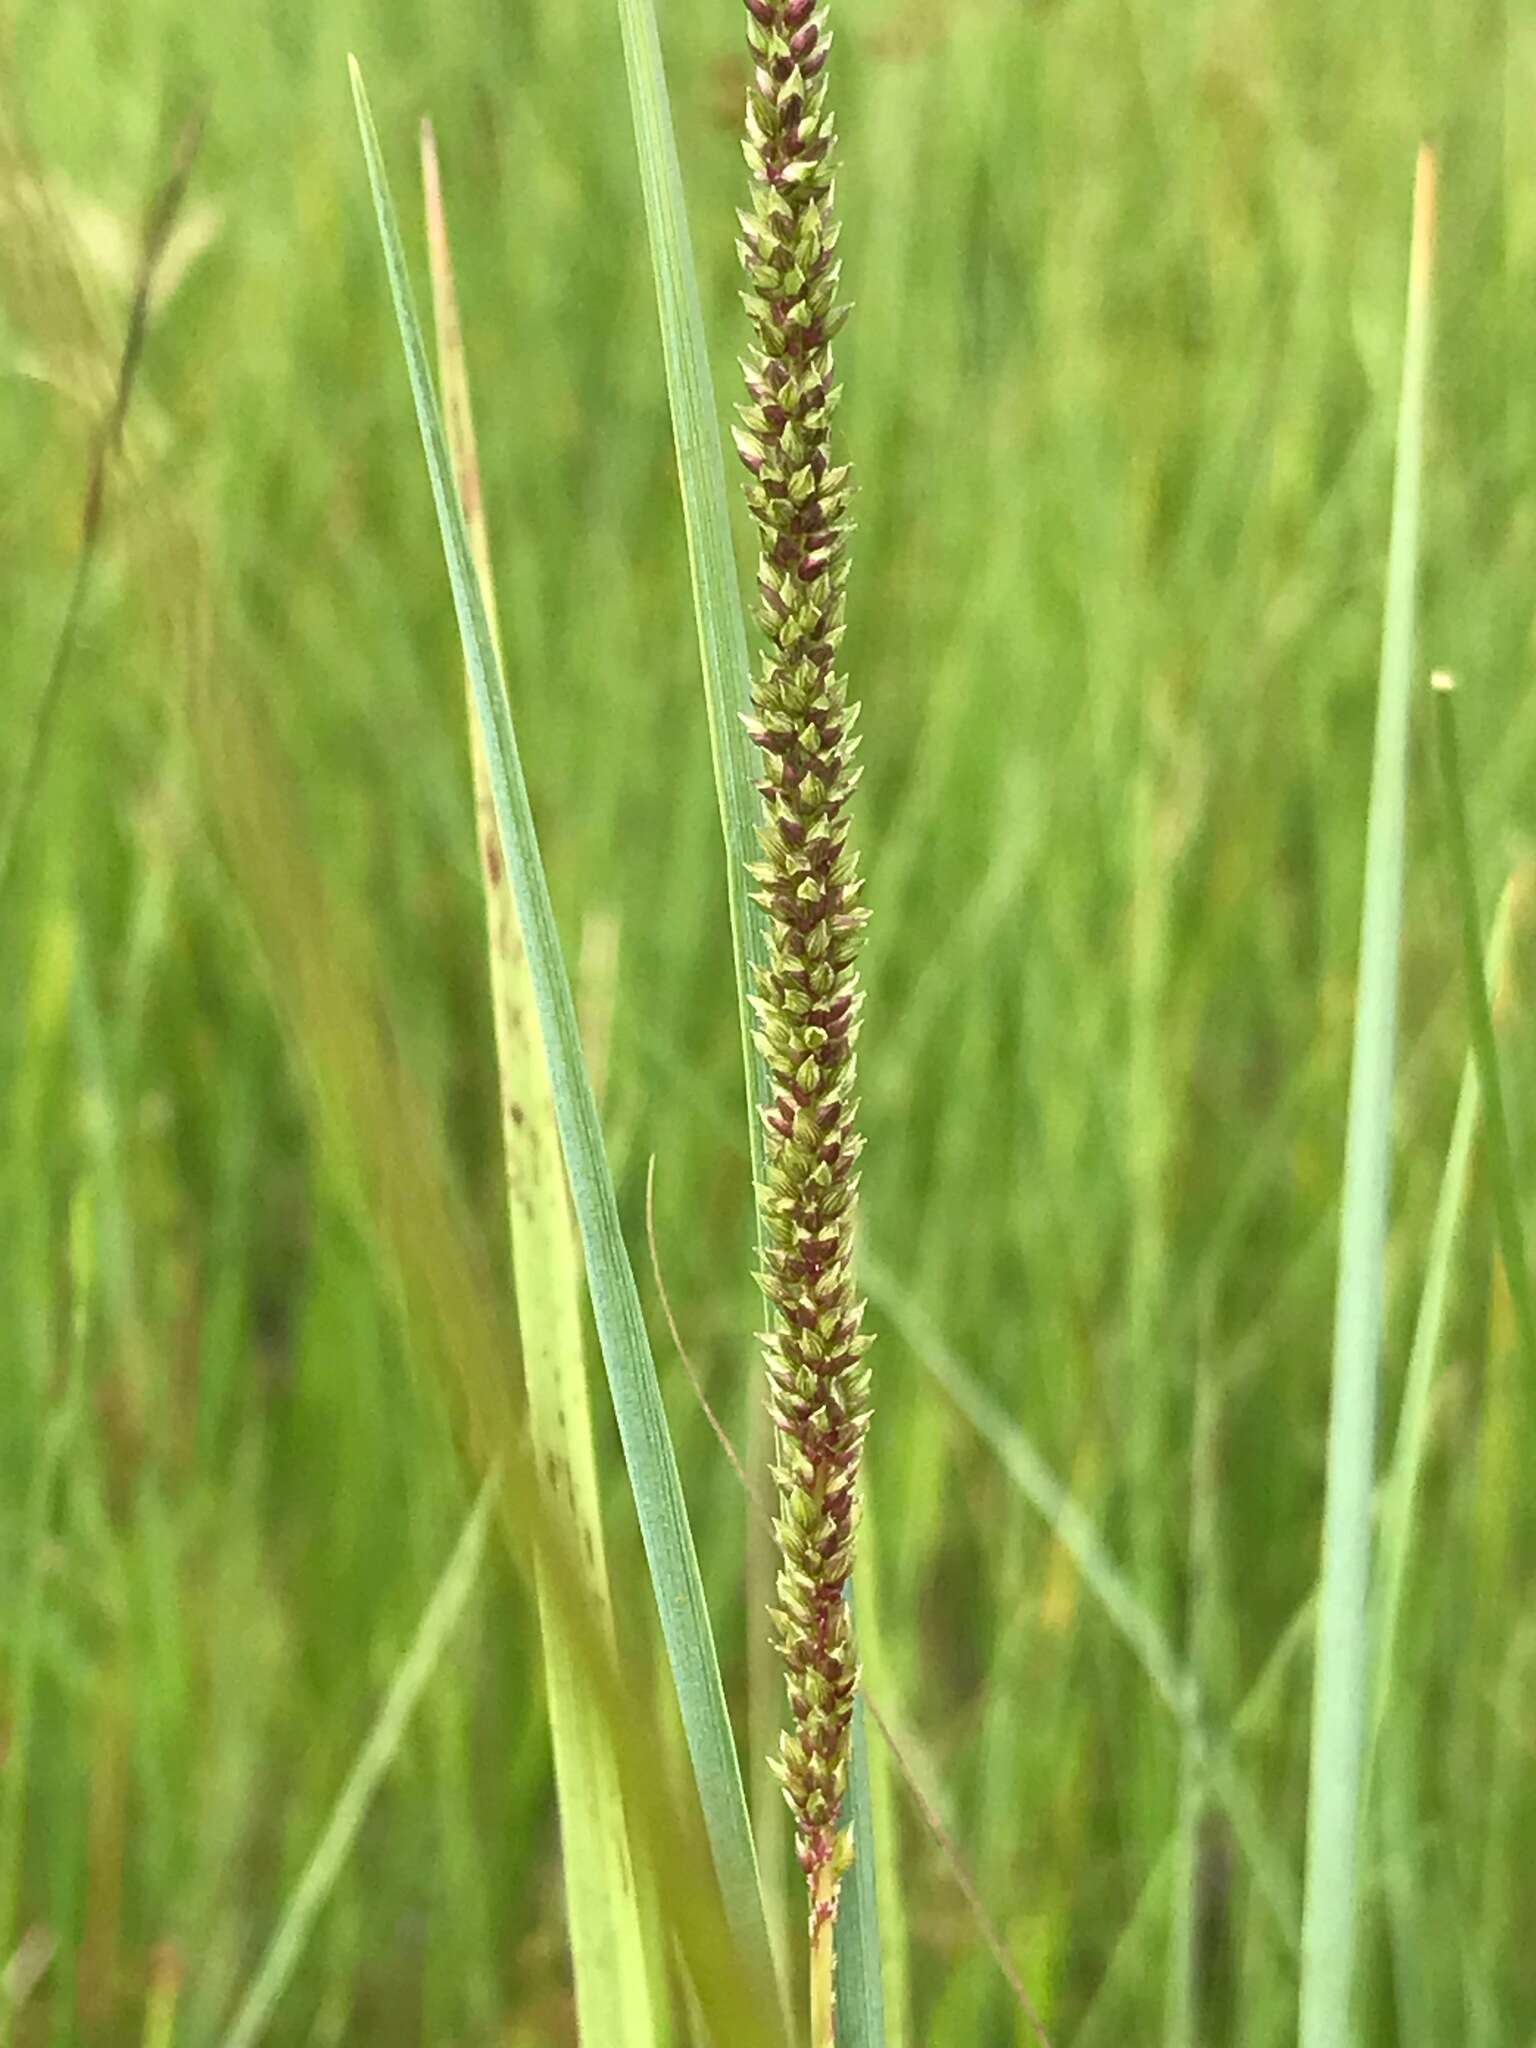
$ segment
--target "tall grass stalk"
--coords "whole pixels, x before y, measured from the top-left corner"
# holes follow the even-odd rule
[[[1351,2013],[1358,1906],[1361,1802],[1369,1676],[1368,1619],[1374,1454],[1382,1325],[1407,789],[1407,753],[1419,546],[1420,496],[1434,232],[1435,163],[1427,147],[1418,158],[1374,759],[1368,819],[1364,897],[1344,1173],[1313,1708],[1299,2019],[1299,2048],[1347,2048],[1353,2037]]]
[[[562,1499],[580,1536],[594,1612],[613,1643],[613,1618],[592,1439],[582,1324],[580,1249],[572,1223],[561,1161],[552,1082],[537,1031],[535,994],[498,836],[489,774],[466,676],[477,848],[485,907],[511,1241],[532,1447],[540,1474]],[[617,1772],[606,1728],[541,1578],[539,1600],[577,2019],[583,2040],[652,2048],[654,2028],[638,1897]],[[501,646],[467,367],[435,139],[429,123],[421,137],[426,224],[444,418],[464,520],[493,639]]]

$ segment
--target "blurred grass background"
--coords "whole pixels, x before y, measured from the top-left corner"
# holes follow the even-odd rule
[[[848,661],[867,706],[862,822],[873,912],[863,1069],[879,1416],[871,1448],[873,1560],[884,1703],[1000,1921],[1059,2043],[1161,2034],[1170,1926],[1167,1844],[1178,1807],[1179,1733],[991,1449],[925,1371],[941,1340],[1018,1420],[1079,1497],[1171,1637],[1191,1652],[1222,1715],[1242,1701],[1316,1577],[1336,1203],[1414,146],[1443,151],[1423,652],[1463,682],[1484,901],[1521,859],[1534,814],[1536,17],[1492,2],[1151,8],[1143,0],[838,1],[841,195],[854,318],[839,352],[861,491]],[[112,386],[146,198],[205,96],[210,123],[182,228],[180,274],[156,310],[100,569],[0,932],[0,1967],[35,1980],[18,2042],[144,2040],[157,1986],[180,1982],[176,2040],[213,2040],[305,1856],[463,1516],[468,1492],[440,1403],[415,1379],[344,1187],[312,1128],[236,898],[210,850],[183,712],[189,661],[261,690],[281,732],[335,895],[367,924],[392,989],[391,1027],[433,1103],[492,1238],[501,1221],[493,1066],[455,638],[345,91],[345,50],[367,68],[399,185],[424,111],[438,123],[481,432],[509,673],[557,907],[604,1073],[615,1176],[641,1253],[645,1162],[656,1155],[658,1243],[686,1338],[737,1436],[756,1397],[751,1241],[725,901],[656,331],[615,22],[596,1],[261,7],[15,4],[1,16],[0,792],[19,763],[72,573],[90,434]],[[1383,1754],[1368,1874],[1363,2037],[1373,2044],[1528,2041],[1536,2028],[1536,1959],[1518,1940],[1536,1839],[1536,1516],[1523,1483],[1534,1390],[1520,1387],[1485,1191],[1477,1184],[1439,1389],[1404,1667]],[[281,2021],[284,2040],[557,2044],[572,2039],[536,1628],[509,1575],[492,1570],[321,1924]],[[1417,759],[1388,1368],[1390,1430],[1466,1028],[1426,750]],[[719,382],[732,387],[742,51],[732,0],[671,0],[660,12]],[[895,1985],[896,2039],[935,2048],[1027,2038],[941,1856],[900,1810],[910,1983]],[[1203,2041],[1284,2042],[1294,2023],[1294,1964],[1222,1823],[1201,1831],[1195,1920]],[[730,1680],[739,1705],[748,1643],[738,1484],[673,1372],[671,1409]],[[1286,1666],[1241,1756],[1294,1857],[1304,1815],[1308,1660]],[[654,1667],[648,1601],[613,1443],[602,1449],[627,1655]],[[1505,992],[1516,1131],[1530,1134],[1529,1030],[1518,971]]]

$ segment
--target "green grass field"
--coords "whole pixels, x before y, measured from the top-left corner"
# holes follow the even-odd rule
[[[1512,877],[1512,943],[1497,1007],[1521,1188],[1536,1157],[1529,978],[1536,820],[1536,16],[1492,1],[1153,8],[1145,0],[835,0],[846,278],[840,429],[860,480],[846,663],[864,701],[861,799],[870,909],[862,1237],[878,1407],[868,1459],[866,1672],[913,1775],[996,1921],[1057,2047],[1267,2048],[1294,2040],[1312,1661],[1340,1183],[1415,148],[1440,150],[1440,252],[1425,485],[1420,660],[1460,681],[1478,880],[1486,915]],[[411,1345],[388,1261],[360,1220],[354,1165],[281,1022],[282,968],[255,942],[248,883],[219,851],[207,734],[188,718],[189,690],[226,691],[267,722],[348,947],[366,947],[394,1042],[505,1274],[495,1067],[464,730],[461,663],[347,89],[355,49],[417,245],[417,117],[437,124],[473,376],[510,690],[755,1801],[774,1803],[764,1763],[780,1690],[744,1589],[748,1514],[666,1333],[644,1233],[653,1160],[658,1260],[695,1368],[728,1430],[759,1440],[750,1193],[722,860],[689,585],[616,13],[607,0],[244,10],[27,0],[0,15],[0,807],[19,776],[74,572],[91,437],[113,389],[145,207],[187,114],[209,118],[126,429],[98,561],[0,921],[0,2041],[18,2048],[215,2048],[416,1628],[475,1490],[452,1404]],[[1364,1831],[1358,2038],[1362,2048],[1515,2048],[1536,2040],[1536,1388],[1525,1382],[1480,1148],[1451,1268],[1394,1681]],[[536,1612],[494,1548],[265,2036],[284,2043],[560,2048],[575,2040]],[[1380,1465],[1396,1429],[1468,1030],[1426,692],[1415,705]],[[1003,2048],[1032,2038],[954,1871],[877,1745],[889,2048]],[[732,214],[745,61],[734,0],[658,6],[722,403],[743,345]],[[1137,1613],[1196,1675],[1244,1789],[1246,1825],[1206,1797],[1184,1730],[1021,1478],[1031,1452],[1068,1488],[1133,1590]],[[623,1668],[639,1697],[666,1697],[651,1595],[600,1378],[594,1383]]]

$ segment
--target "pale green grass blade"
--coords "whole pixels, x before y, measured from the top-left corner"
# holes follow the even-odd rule
[[[1476,1061],[1467,1055],[1425,1263],[1425,1273],[1391,1464],[1378,1500],[1380,1554],[1374,1605],[1372,1719],[1364,1782],[1371,1782],[1370,1760],[1380,1740],[1389,1699],[1397,1636],[1412,1545],[1414,1502],[1428,1444],[1432,1382],[1445,1322],[1451,1265],[1464,1205],[1478,1110]],[[1267,1666],[1240,1706],[1232,1727],[1237,1735],[1273,1716],[1272,1697],[1287,1669],[1298,1660],[1315,1623],[1315,1588],[1276,1644]],[[1489,940],[1485,968],[1489,986],[1496,986],[1505,961],[1519,876],[1505,886]],[[1116,1965],[1079,2031],[1083,2041],[1097,2038],[1099,2015],[1121,1973]],[[1187,1851],[1176,1833],[1165,1849],[1157,1871],[1166,1875],[1170,1856],[1176,1884],[1181,1878],[1177,1859]],[[1143,1893],[1132,1928],[1150,1928],[1153,1879]],[[1125,1943],[1135,1938],[1128,1927]]]
[[[1194,1390],[1191,1438],[1186,1654],[1194,1683],[1204,1694],[1216,1691],[1217,1645],[1221,1635],[1221,1587],[1219,1506],[1218,1393],[1206,1344],[1199,1343],[1193,1361]],[[1182,1737],[1176,1838],[1178,1845],[1170,1930],[1170,1949],[1164,2032],[1165,2048],[1184,2048],[1198,2037],[1200,1993],[1197,1940],[1202,1831],[1209,1800],[1203,1745],[1188,1729]]]
[[[896,1777],[907,1765],[907,1758],[898,1759],[892,1740],[869,1746],[866,1724],[861,1745],[855,1745],[855,1768],[867,1777],[873,1829],[872,1880],[876,1890],[882,1957],[880,1990],[886,2048],[911,2048],[908,1914],[901,1862],[901,1834],[898,1822]],[[867,1500],[857,1570],[860,1657],[868,1698],[889,1699],[895,1691],[880,1607],[881,1532],[872,1502]],[[860,1822],[856,1805],[853,1823]]]
[[[1349,2048],[1356,1939],[1361,1790],[1369,1676],[1367,1619],[1378,1376],[1382,1330],[1407,782],[1407,748],[1412,672],[1434,212],[1434,158],[1423,149],[1418,165],[1384,620],[1379,700],[1370,802],[1341,1225],[1313,1707],[1299,2026],[1300,2048]]]
[[[790,1817],[778,1782],[762,1764],[776,1749],[784,1701],[783,1668],[775,1641],[767,1628],[749,1625],[753,1618],[769,1614],[775,1604],[778,1549],[770,1515],[753,1511],[747,1517],[743,1591],[749,1620],[746,1685],[746,1740],[752,1765],[749,1777],[754,1835],[762,1867],[769,1873],[783,1873],[789,1866]],[[787,1886],[770,1880],[765,1888],[765,1902],[785,2017],[790,2013],[788,1965],[790,1906]],[[766,1473],[771,1457],[772,1426],[765,1402],[751,1402],[745,1444],[748,1471]]]
[[[240,2007],[222,2041],[222,2048],[250,2048],[265,2035],[305,1948],[317,1918],[331,1894],[378,1789],[400,1749],[419,1701],[464,1613],[479,1576],[487,1530],[499,1483],[493,1476],[484,1486],[422,1615],[415,1636],[400,1663],[374,1723],[340,1791],[325,1826],[295,1886]]]
[[[1493,2008],[1498,1975],[1523,1927],[1528,1927],[1528,1848],[1518,1852],[1522,1787],[1528,1786],[1530,1767],[1529,1729],[1532,1698],[1536,1696],[1536,1625],[1527,1617],[1514,1630],[1497,1679],[1494,1707],[1495,1741],[1490,1765],[1482,1865],[1470,1939],[1475,1946],[1476,1970],[1469,2048],[1488,2048],[1502,2038]]]
[[[861,1694],[855,1702],[854,1739],[848,1798],[855,1850],[854,1872],[863,1870],[858,1884],[850,1871],[848,1894],[839,1913],[835,1931],[838,2048],[882,2048],[886,2037],[880,1923],[878,1909],[879,1856],[864,1701]]]
[[[1423,1778],[1423,1762],[1414,1752],[1416,1730],[1406,1723],[1396,1726],[1381,1755],[1374,1789],[1369,1794],[1380,1848],[1379,1895],[1392,1960],[1395,2000],[1399,2019],[1401,2048],[1439,2048],[1424,1965],[1434,1946],[1426,1937],[1428,1921],[1419,1791]]]
[[[755,1184],[766,1178],[759,1104],[766,1100],[765,1076],[752,1037],[752,969],[767,959],[764,913],[751,901],[749,865],[758,859],[756,782],[758,770],[742,719],[751,707],[750,664],[731,534],[720,428],[655,11],[650,0],[619,0],[619,12],[683,506],[716,786],[725,852],[746,1092],[749,1147]],[[856,1974],[839,1977],[840,2035],[849,2048],[877,2048],[883,2040],[880,1987],[866,1973],[878,1975],[881,1950],[876,1889],[876,1857],[856,1854],[838,1916],[838,1959]],[[874,1845],[865,1721],[855,1719],[851,1815],[866,1845]],[[782,1807],[774,1806],[775,1842],[762,1844],[775,1868]]]
[[[1154,1945],[1162,1926],[1163,1892],[1179,1880],[1180,1836],[1176,1826],[1160,1847],[1132,1913],[1116,1943],[1104,1977],[1070,2041],[1071,2048],[1085,2048],[1114,2037],[1108,2030],[1115,2025],[1125,2027],[1119,2000],[1135,1990],[1138,1978],[1149,1981],[1156,1962]],[[1260,1673],[1231,1719],[1234,1742],[1256,1734],[1278,1720],[1284,1688],[1293,1671],[1301,1667],[1313,1633],[1315,1598],[1309,1594],[1272,1648]]]
[[[741,717],[751,702],[750,659],[733,547],[717,407],[657,22],[651,0],[619,0],[618,11],[682,507],[715,787],[722,833],[746,1104],[747,1135],[754,1187],[767,1178],[760,1105],[767,1100],[765,1068],[753,1040],[752,969],[767,963],[766,915],[752,899],[749,865],[758,858],[754,752]],[[764,1758],[775,1748],[783,1707],[782,1665],[765,1631],[753,1620],[748,1664],[749,1730]],[[788,1866],[790,1821],[779,1787],[755,1756],[751,1766],[757,1847],[765,1869],[777,1875]],[[777,1552],[771,1533],[754,1518],[748,1533],[748,1613],[758,1615],[774,1602]],[[781,1995],[789,2011],[785,1913],[779,1885],[771,1882],[767,1906]],[[746,1445],[756,1470],[765,1465],[770,1436],[766,1415],[758,1402]]]
[[[767,1983],[770,1973],[767,1933],[744,1797],[695,1550],[639,1299],[623,1238],[520,763],[505,688],[460,511],[386,174],[360,73],[352,62],[353,91],[383,248],[489,772],[502,854],[511,879],[535,989],[541,1030],[554,1084],[561,1141],[586,1262],[590,1294],[686,1735],[727,1911],[750,1968]]]
[[[1134,1910],[1110,1953],[1104,1975],[1074,2032],[1068,2038],[1070,2048],[1120,2048],[1127,2041],[1134,2001],[1139,1998],[1141,1986],[1152,1979],[1157,1969],[1156,1943],[1160,1930],[1164,1896],[1179,1879],[1177,1835],[1167,1841],[1140,1893]]]
[[[1165,1707],[1182,1726],[1193,1722],[1196,1705],[1193,1681],[1164,1632],[1109,1552],[1094,1526],[1021,1427],[977,1381],[890,1268],[867,1252],[860,1268],[872,1294],[930,1376],[994,1451],[1018,1489],[1067,1551],[1098,1604],[1137,1659]]]
[[[539,1471],[554,1474],[587,1560],[594,1612],[613,1641],[612,1611],[583,1347],[580,1250],[570,1216],[550,1074],[537,1033],[535,998],[515,906],[500,853],[490,781],[471,696],[468,707],[478,853],[485,905],[513,1261],[531,1440]],[[655,2033],[634,1867],[611,1740],[561,1620],[539,1573],[539,1601],[576,2012],[582,2039],[627,2048],[651,2048]],[[493,640],[501,647],[467,367],[435,142],[429,123],[422,132],[422,165],[443,410],[460,502]]]
[[[1442,800],[1461,928],[1464,975],[1472,1044],[1482,1096],[1493,1202],[1528,1392],[1536,1388],[1536,1310],[1522,1224],[1514,1158],[1492,1014],[1482,957],[1481,918],[1464,791],[1453,680],[1442,671],[1434,676],[1436,738]]]
[[[673,429],[716,786],[723,831],[754,1175],[763,1178],[762,1132],[756,1106],[763,1097],[760,1058],[752,1042],[751,967],[767,960],[764,913],[751,900],[748,865],[759,857],[755,784],[758,770],[741,715],[750,709],[750,662],[731,532],[720,426],[656,18],[651,0],[619,0],[619,15]]]
[[[7,1744],[0,1762],[0,2048],[9,2048],[14,2036],[18,2002],[2,1975],[18,1947],[18,1915],[27,1825],[27,1797],[37,1732],[36,1699],[47,1621],[48,1582],[55,1536],[53,1527],[57,1497],[77,1434],[87,1417],[85,1360],[94,1304],[97,1226],[94,1200],[83,1186],[75,1195],[70,1220],[70,1282],[74,1308],[67,1382],[63,1399],[51,1403],[25,1505],[25,1572],[14,1594],[17,1621],[7,1660]]]
[[[1139,1663],[1166,1710],[1194,1744],[1211,1788],[1225,1806],[1263,1898],[1288,1946],[1296,1945],[1300,1915],[1286,1860],[1269,1835],[1260,1807],[1226,1747],[1212,1742],[1197,1683],[1110,1553],[1086,1513],[1072,1497],[1028,1436],[969,1372],[892,1271],[867,1253],[860,1268],[871,1294],[929,1373],[991,1448],[1021,1494],[1070,1555],[1084,1583]]]
[[[1373,1594],[1372,1701],[1365,1782],[1369,1784],[1388,1709],[1413,1540],[1418,1487],[1429,1445],[1432,1386],[1444,1330],[1452,1263],[1463,1213],[1481,1099],[1476,1054],[1467,1054],[1425,1262],[1425,1271],[1390,1468],[1381,1492],[1378,1539],[1379,1555]],[[1495,987],[1502,973],[1510,932],[1516,881],[1513,877],[1502,892],[1481,971]]]

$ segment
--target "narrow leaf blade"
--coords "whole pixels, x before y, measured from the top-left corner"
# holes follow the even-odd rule
[[[1451,1282],[1451,1267],[1464,1208],[1481,1105],[1477,1055],[1467,1053],[1424,1266],[1424,1275],[1390,1467],[1381,1495],[1378,1562],[1373,1593],[1371,1716],[1365,1780],[1368,1789],[1388,1713],[1412,1550],[1420,1478],[1429,1449],[1432,1384],[1441,1349]],[[1510,935],[1516,879],[1512,877],[1500,898],[1481,971],[1489,985],[1496,987],[1502,974]]]
[[[555,1095],[561,1143],[585,1257],[590,1295],[693,1768],[730,1921],[754,1974],[766,1984],[770,1974],[767,1934],[745,1802],[696,1555],[640,1303],[624,1241],[520,762],[504,682],[461,515],[395,212],[365,89],[354,59],[352,85],[371,189],[492,789],[498,834],[521,921]]]
[[[1369,810],[1360,960],[1344,1174],[1314,1691],[1300,1998],[1299,2048],[1349,2048],[1356,1938],[1360,1820],[1369,1670],[1367,1626],[1376,1414],[1383,1310],[1407,785],[1407,746],[1412,675],[1434,207],[1434,158],[1424,149],[1419,156],[1384,619],[1378,715]]]
[[[496,1503],[497,1478],[487,1479],[422,1614],[414,1638],[399,1662],[385,1697],[287,1902],[240,2006],[222,2040],[222,2048],[251,2048],[264,2037],[303,1953],[313,1927],[348,1860],[377,1791],[405,1740],[415,1709],[467,1607],[479,1577],[489,1520]]]
[[[535,1022],[535,996],[515,904],[498,847],[493,793],[469,686],[469,724],[476,828],[484,897],[518,1316],[527,1389],[530,1439],[538,1471],[559,1474],[559,1491],[578,1529],[595,1611],[611,1643],[613,1610],[602,1528],[582,1332],[580,1255],[561,1166],[553,1086]],[[539,1601],[577,2023],[582,2039],[627,2048],[652,2048],[655,2033],[637,1887],[613,1745],[556,1604],[552,1603],[539,1573]],[[500,650],[487,524],[459,308],[434,135],[423,125],[422,170],[443,409],[457,489],[491,632]]]

